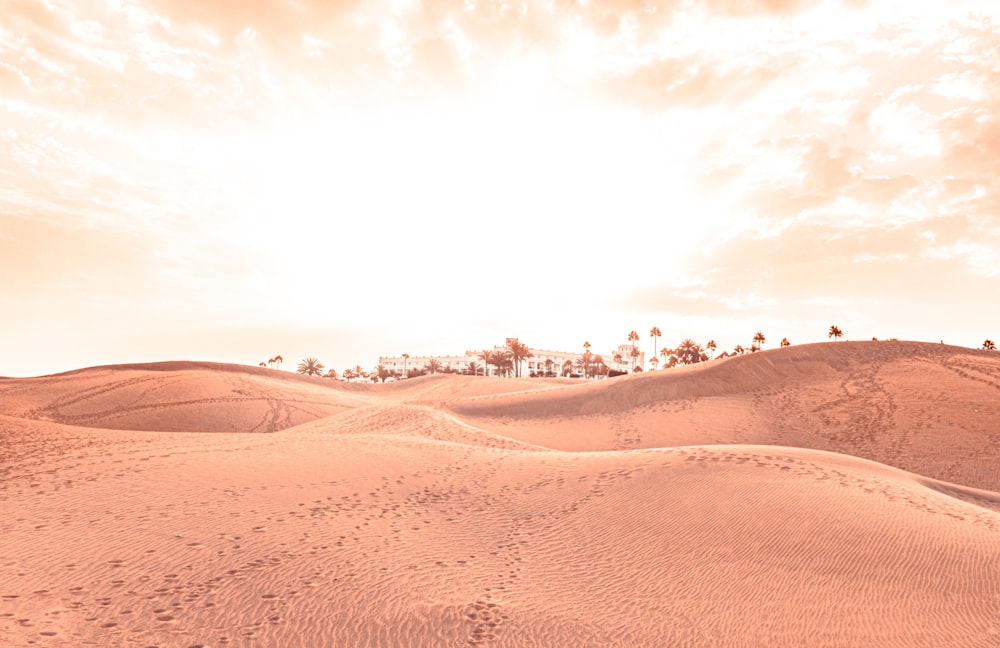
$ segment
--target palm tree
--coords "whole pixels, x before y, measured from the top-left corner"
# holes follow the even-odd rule
[[[507,349],[511,352],[511,357],[515,367],[515,376],[521,377],[521,364],[523,360],[534,356],[527,345],[516,340],[512,339],[508,341]]]
[[[274,359],[278,369],[280,369],[280,365],[284,360],[282,356],[280,355],[276,355]]]
[[[367,371],[363,369],[360,365],[355,365],[354,371],[358,378],[367,378],[369,375]]]
[[[403,358],[404,365],[403,372],[403,378],[408,377],[407,365],[407,361],[410,357],[410,355],[406,353],[403,353],[401,357]]]
[[[592,375],[606,375],[609,369],[601,354],[593,354],[591,360],[591,364],[593,368]]]
[[[487,376],[489,375],[489,366],[494,363],[494,351],[485,349],[478,354],[484,365],[484,375]]]
[[[327,372],[324,377],[333,380],[337,380],[339,377],[337,371],[331,368]]]
[[[656,358],[657,354],[657,338],[661,337],[661,332],[658,327],[654,326],[650,331],[650,335],[654,340],[654,349],[653,358]]]
[[[509,350],[505,348],[493,352],[493,363],[497,368],[497,374],[509,376],[510,373],[513,369],[513,357]]]
[[[734,347],[733,354],[734,355],[741,355],[745,353],[745,349],[740,345],[738,344]]]
[[[635,343],[639,340],[639,334],[633,329],[628,335],[628,339],[632,344],[633,348],[632,357],[632,368],[633,374],[635,367],[635,359],[637,356]]]
[[[669,348],[664,347],[660,351],[659,355],[663,358],[664,368],[668,368],[668,358],[672,353]]]
[[[649,361],[653,368],[655,371],[659,363],[659,359],[655,355],[651,357]]]
[[[425,364],[424,369],[432,374],[436,374],[441,368],[441,364],[436,358],[432,358]]]
[[[298,365],[297,372],[304,375],[321,376],[324,368],[326,367],[316,358],[306,358]]]
[[[829,330],[828,337],[833,338],[839,339],[843,334],[842,330],[836,325],[832,325]]]
[[[693,364],[706,361],[708,360],[708,356],[704,351],[701,346],[690,339],[684,339],[673,353],[676,357],[678,362],[682,364]]]
[[[474,361],[470,361],[467,365],[464,373],[468,375],[478,375],[478,364]]]
[[[381,364],[378,364],[375,368],[374,375],[383,383],[391,374],[388,368]]]
[[[990,339],[986,339],[983,344],[983,349],[988,350],[995,350],[996,346],[994,342]]]
[[[710,351],[711,354],[714,355],[714,353],[717,348],[716,342],[714,340],[709,340],[705,348]]]
[[[759,344],[761,349],[765,341],[765,337],[762,332],[758,331],[753,338],[753,343]]]
[[[260,367],[265,368],[267,367],[267,364],[264,362],[260,362],[259,365]]]
[[[349,382],[356,378],[357,376],[353,368],[347,368],[342,372],[342,376],[344,380]]]
[[[786,337],[782,339],[780,343],[780,347],[784,348],[790,346],[790,343],[787,337]]]

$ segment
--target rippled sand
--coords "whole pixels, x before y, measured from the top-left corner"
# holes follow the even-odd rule
[[[0,646],[713,646],[998,646],[1000,634],[1000,354],[939,345],[868,342],[807,345],[645,375],[590,383],[435,376],[386,385],[349,385],[257,368],[191,363],[97,368],[42,378],[0,380]]]

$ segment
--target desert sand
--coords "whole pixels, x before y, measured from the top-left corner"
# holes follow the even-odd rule
[[[0,379],[0,646],[1000,646],[1000,354],[949,346],[902,342],[843,342],[778,349],[694,366],[594,382],[433,375],[379,386],[347,384],[260,368],[185,362],[93,368],[37,379]]]

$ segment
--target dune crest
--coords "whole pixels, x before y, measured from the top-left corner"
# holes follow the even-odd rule
[[[794,346],[676,369],[589,384],[576,391],[551,391],[525,395],[459,399],[447,404],[450,410],[476,426],[550,448],[575,451],[616,450],[702,444],[743,443],[804,447],[859,456],[941,480],[1000,491],[1000,354],[942,345],[907,342],[847,342]]]

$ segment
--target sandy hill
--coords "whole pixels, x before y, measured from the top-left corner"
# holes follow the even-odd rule
[[[580,386],[580,380],[552,378],[507,378],[457,375],[451,374],[437,374],[372,386],[377,393],[405,402],[423,402],[440,404],[453,399],[500,395],[514,395],[532,392],[546,392],[563,387]]]
[[[839,343],[798,347],[633,378],[587,383],[436,376],[388,385],[345,385],[251,368],[188,363],[101,368],[36,379],[0,380],[0,646],[803,646],[996,647],[1000,642],[1000,492],[977,484],[995,469],[997,363],[990,354],[933,345]],[[905,460],[963,476],[949,480],[868,460],[859,453],[886,453],[882,436],[892,437]],[[964,440],[978,434],[995,441],[971,454]],[[174,422],[172,428],[153,432],[157,420]],[[266,419],[273,406],[291,414]]]
[[[0,380],[0,414],[74,425],[115,429],[204,432],[273,432],[347,410],[386,402],[436,402],[463,397],[547,389],[574,381],[484,378],[438,375],[385,384],[347,383],[252,366],[202,362],[165,362],[97,367],[34,378]]]
[[[846,342],[793,346],[686,367],[588,384],[579,389],[461,399],[448,403],[449,409],[469,423],[515,439],[562,450],[611,450],[725,443],[767,444],[812,448],[858,456],[947,481],[1000,491],[1000,354],[952,346],[907,342]]]
[[[364,392],[354,385],[268,369],[216,363],[166,362],[161,363],[105,366],[42,377],[0,380],[0,413],[24,418],[53,421],[66,424],[113,429],[213,432],[272,432],[368,403]]]

